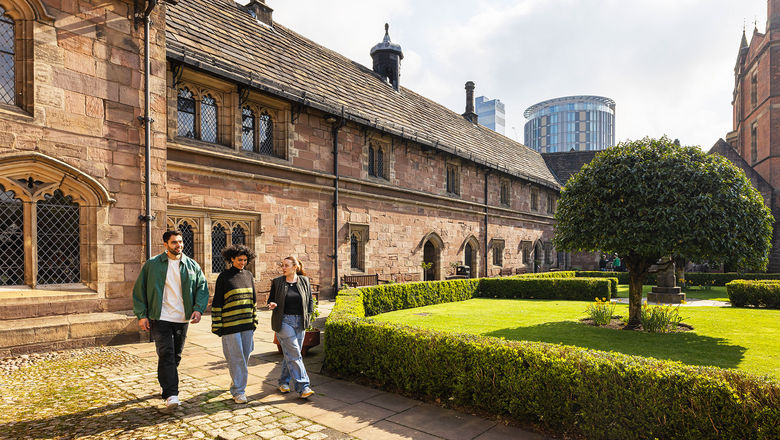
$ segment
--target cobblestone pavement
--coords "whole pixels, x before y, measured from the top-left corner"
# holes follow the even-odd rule
[[[0,438],[19,439],[259,439],[285,440],[290,439],[347,439],[352,437],[327,427],[293,415],[273,405],[257,400],[245,405],[233,404],[230,393],[202,380],[186,375],[181,376],[182,405],[170,415],[161,410],[163,401],[149,391],[158,389],[154,363],[117,349],[104,347],[69,351],[41,356],[8,359],[0,363],[0,391],[3,397],[0,403]]]
[[[320,374],[324,353],[322,345],[310,351],[304,361],[316,394],[306,401],[293,393],[281,395],[276,388],[281,360],[270,329],[270,312],[261,310],[249,365],[248,404],[236,405],[229,394],[230,379],[219,338],[210,333],[210,316],[205,315],[201,323],[190,325],[179,369],[181,407],[169,415],[161,411],[160,388],[156,378],[156,354],[154,344],[150,342],[31,355],[0,360],[0,439],[264,439],[283,440],[296,439],[427,440],[494,440],[498,439],[543,440],[544,436],[488,419],[444,408]],[[323,301],[319,306],[323,316],[317,321],[321,326],[333,303]]]

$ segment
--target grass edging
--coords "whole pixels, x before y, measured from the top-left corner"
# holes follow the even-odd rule
[[[388,290],[376,291],[376,286],[340,292],[326,326],[324,370],[343,377],[366,377],[384,387],[413,395],[421,395],[462,406],[472,407],[498,415],[539,424],[550,430],[593,438],[749,438],[768,439],[780,437],[780,384],[775,381],[732,370],[684,365],[680,363],[543,343],[507,341],[496,338],[441,332],[388,323],[379,323],[367,318],[373,314],[365,305],[373,296],[387,294]],[[451,286],[458,294],[445,295],[452,281],[434,282],[429,287],[413,286],[414,298],[397,298],[383,304],[409,305],[419,301],[420,292],[439,292],[428,297],[427,303],[439,297],[443,303],[467,298],[462,289],[471,289],[471,297],[481,296],[480,285],[484,280],[456,280],[471,282]],[[391,293],[403,296],[406,289],[400,283]]]

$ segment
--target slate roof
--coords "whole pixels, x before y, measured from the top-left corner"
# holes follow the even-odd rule
[[[472,123],[453,111],[404,87],[397,92],[370,69],[318,44],[276,23],[271,27],[260,23],[242,6],[228,1],[202,0],[183,0],[166,8],[166,41],[168,58],[271,94],[337,115],[356,122],[415,141],[512,175],[556,189],[560,186],[539,153],[489,129]],[[366,41],[367,52],[374,42]]]
[[[557,152],[555,153],[541,153],[548,167],[558,179],[561,185],[564,185],[572,175],[580,170],[584,164],[591,162],[599,151],[592,151]]]

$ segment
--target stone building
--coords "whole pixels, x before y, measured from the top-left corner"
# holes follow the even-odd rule
[[[466,83],[466,113],[459,115],[401,85],[401,46],[392,42],[386,26],[384,39],[372,47],[373,68],[364,67],[274,22],[270,6],[255,0],[244,7],[230,0],[134,3],[122,1],[0,0],[0,297],[0,352],[103,343],[125,337],[137,337],[135,320],[130,314],[132,285],[147,254],[161,252],[161,232],[172,227],[183,231],[186,252],[200,263],[210,283],[225,266],[218,255],[228,243],[246,243],[260,255],[253,266],[259,292],[265,293],[282,257],[297,254],[325,296],[332,295],[342,275],[371,274],[396,282],[446,278],[459,263],[470,266],[474,275],[485,276],[553,268],[560,264],[552,243],[554,206],[561,186],[538,153],[476,123],[473,104],[474,84]]]
[[[741,40],[734,72],[735,80],[732,103],[733,109],[733,130],[727,134],[725,142],[721,140],[713,146],[711,152],[723,155],[745,170],[747,175],[762,194],[776,219],[780,218],[780,115],[780,0],[767,0],[767,27],[764,33],[754,28],[749,44],[744,30]],[[780,225],[774,224],[773,248],[770,254],[769,272],[780,272]]]

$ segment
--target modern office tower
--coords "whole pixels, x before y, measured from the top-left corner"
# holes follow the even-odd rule
[[[505,105],[498,99],[488,100],[488,98],[484,96],[480,96],[475,99],[476,112],[478,116],[478,123],[501,134],[505,134]]]
[[[541,153],[598,150],[602,150],[615,144],[615,103],[611,98],[584,95],[555,98],[538,103],[526,109],[524,115],[527,120],[524,132],[525,145]]]

